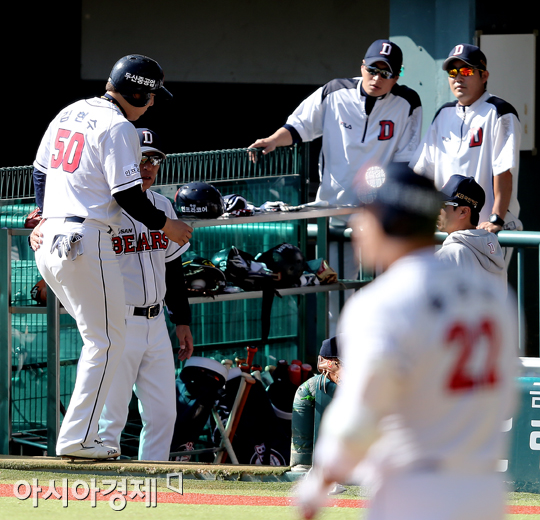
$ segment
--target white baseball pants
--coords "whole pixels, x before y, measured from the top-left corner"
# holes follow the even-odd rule
[[[163,310],[153,320],[142,316],[127,316],[126,321],[126,345],[100,419],[100,435],[106,445],[120,448],[120,436],[125,426],[133,390],[139,401],[139,410],[143,425],[140,438],[138,460],[169,461],[170,448],[176,419],[176,402],[174,357]]]
[[[68,408],[60,429],[56,447],[57,455],[67,454],[98,441],[98,421],[125,343],[125,301],[123,280],[118,260],[112,248],[110,228],[97,221],[87,220],[81,224],[65,222],[63,218],[53,218],[45,221],[41,228],[44,242],[36,253],[36,263],[41,274],[68,312],[75,318],[83,343],[78,365],[75,385]],[[51,252],[52,241],[57,234],[66,234],[74,231],[81,233],[84,253],[72,260],[70,255],[61,259],[56,250]]]

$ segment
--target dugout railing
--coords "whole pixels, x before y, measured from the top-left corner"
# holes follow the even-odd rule
[[[34,207],[32,167],[0,168],[0,372],[0,453],[9,453],[11,441],[41,450],[53,446],[64,404],[68,404],[75,378],[77,361],[81,343],[74,321],[54,305],[40,307],[30,297],[30,290],[39,277],[27,239],[30,230],[24,229],[25,218]],[[253,163],[244,149],[169,155],[155,186],[172,198],[177,185],[195,180],[215,183],[223,193],[238,193],[258,205],[270,198],[296,204],[307,201],[308,179],[308,147],[281,148]],[[232,358],[247,345],[258,339],[260,315],[260,300],[240,300],[194,305],[194,334],[197,353],[208,356]],[[214,232],[211,228],[198,230],[202,237],[202,244],[195,253],[208,257],[225,243],[231,243],[250,252],[257,252],[262,236],[265,247],[281,241],[298,241],[305,252],[306,244],[315,242],[320,251],[326,251],[327,240],[350,241],[350,230],[328,230],[324,217],[307,223],[303,221],[225,226]],[[281,299],[276,299],[271,336],[263,355],[279,359],[295,358],[306,349],[306,298],[289,295]],[[537,289],[525,284],[525,249],[536,248],[540,256],[540,232],[502,232],[498,235],[502,245],[516,246],[517,278],[517,293],[520,304],[520,350],[523,356],[526,333],[523,315],[525,292]],[[309,312],[319,316],[326,316],[325,299],[317,297]],[[235,335],[226,338],[226,330],[233,330]],[[437,234],[440,241],[444,235]]]
[[[74,321],[71,317],[53,306],[41,307],[30,297],[31,288],[40,278],[27,239],[30,230],[24,228],[25,218],[35,206],[31,166],[0,169],[0,371],[0,453],[8,453],[13,439],[19,444],[42,449],[53,444],[50,437],[47,443],[47,425],[51,426],[49,436],[55,436],[64,402],[67,406],[75,378],[77,361],[81,343]],[[193,153],[171,154],[163,166],[155,186],[169,189],[168,196],[174,198],[174,189],[183,183],[195,180],[214,183],[223,194],[236,193],[258,206],[268,200],[281,200],[292,205],[307,202],[309,150],[307,144],[288,148],[279,148],[275,153],[252,160],[245,149]],[[260,301],[238,301],[193,305],[193,331],[197,352],[203,355],[232,358],[259,338]],[[201,230],[198,235],[203,238],[194,253],[208,258],[224,245],[233,245],[255,254],[282,242],[299,243],[304,250],[306,243],[306,222],[298,220],[293,222],[246,224],[216,231],[209,229]],[[263,355],[275,359],[296,359],[305,347],[306,337],[301,323],[305,323],[305,299],[290,295],[276,300],[273,309],[271,333]],[[60,395],[59,409],[55,409],[52,397]],[[48,345],[58,345],[59,349],[46,349]],[[235,332],[227,337],[226,330]]]

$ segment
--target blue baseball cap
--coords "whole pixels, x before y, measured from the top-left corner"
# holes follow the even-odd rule
[[[144,154],[146,152],[155,152],[162,156],[163,159],[167,159],[165,153],[161,151],[162,145],[161,140],[157,134],[153,131],[147,128],[138,128],[137,131],[141,148],[141,152]]]
[[[442,69],[446,71],[453,60],[461,60],[471,67],[481,70],[486,70],[487,66],[487,59],[484,53],[480,49],[479,47],[469,44],[457,44],[450,52],[446,60],[443,62]]]
[[[400,75],[403,59],[402,51],[398,45],[389,40],[381,39],[372,43],[368,49],[364,57],[364,61],[366,65],[371,65],[379,61],[382,61],[387,63],[394,78]]]

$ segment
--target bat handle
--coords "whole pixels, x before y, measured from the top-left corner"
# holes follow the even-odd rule
[[[253,360],[255,355],[258,350],[258,348],[257,347],[249,346],[247,348],[246,346],[247,354],[247,362],[248,366],[251,366],[253,364]]]

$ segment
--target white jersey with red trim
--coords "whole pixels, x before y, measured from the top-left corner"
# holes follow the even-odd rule
[[[297,133],[302,141],[310,141],[322,136],[322,147],[319,160],[319,173],[321,182],[317,195],[316,201],[326,201],[331,204],[356,204],[353,180],[359,169],[375,165],[383,167],[390,162],[409,162],[419,143],[421,135],[422,113],[420,98],[415,91],[405,86],[395,85],[389,93],[377,99],[370,113],[366,113],[366,97],[361,90],[362,78],[336,79],[321,87],[301,103],[299,107],[289,116],[285,127]]]
[[[480,222],[488,221],[494,204],[493,177],[510,169],[512,176],[512,192],[509,210],[515,217],[519,216],[519,205],[517,197],[518,187],[519,159],[521,136],[521,125],[514,107],[503,100],[486,92],[470,106],[460,106],[457,101],[443,105],[437,113],[423,140],[410,164],[414,171],[433,179],[437,188],[441,188],[454,173],[472,177],[483,187],[486,194],[486,201],[480,215]]]
[[[498,462],[505,454],[504,421],[511,418],[516,400],[515,378],[518,364],[518,332],[517,305],[513,296],[507,299],[505,287],[484,273],[438,261],[430,247],[401,258],[371,284],[348,300],[340,318],[338,339],[343,358],[343,380],[326,414],[333,418],[340,417],[340,424],[323,424],[315,455],[319,464],[352,471],[369,445],[362,446],[362,424],[378,423],[378,437],[367,452],[367,467],[374,468],[379,481],[391,475],[428,471],[435,475],[444,473],[486,475],[494,474]],[[349,437],[352,431],[360,443],[358,453],[344,449],[339,436]]]
[[[149,230],[145,225],[129,216],[126,212],[122,212],[122,221],[118,235],[112,237],[113,249],[119,258],[125,286],[126,304],[138,307],[147,307],[156,304],[162,304],[166,294],[165,275],[166,263],[179,257],[189,248],[189,243],[181,247],[176,243],[169,240],[161,230]],[[158,193],[147,189],[146,195],[155,207],[165,212],[166,216],[171,219],[178,219],[169,199]]]
[[[35,168],[47,174],[43,216],[47,218],[75,216],[96,220],[115,228],[121,224],[121,209],[112,195],[142,182],[139,167],[141,156],[139,140],[135,127],[123,115],[118,106],[104,99],[98,97],[75,102],[64,109],[53,119],[43,137],[34,162]]]

